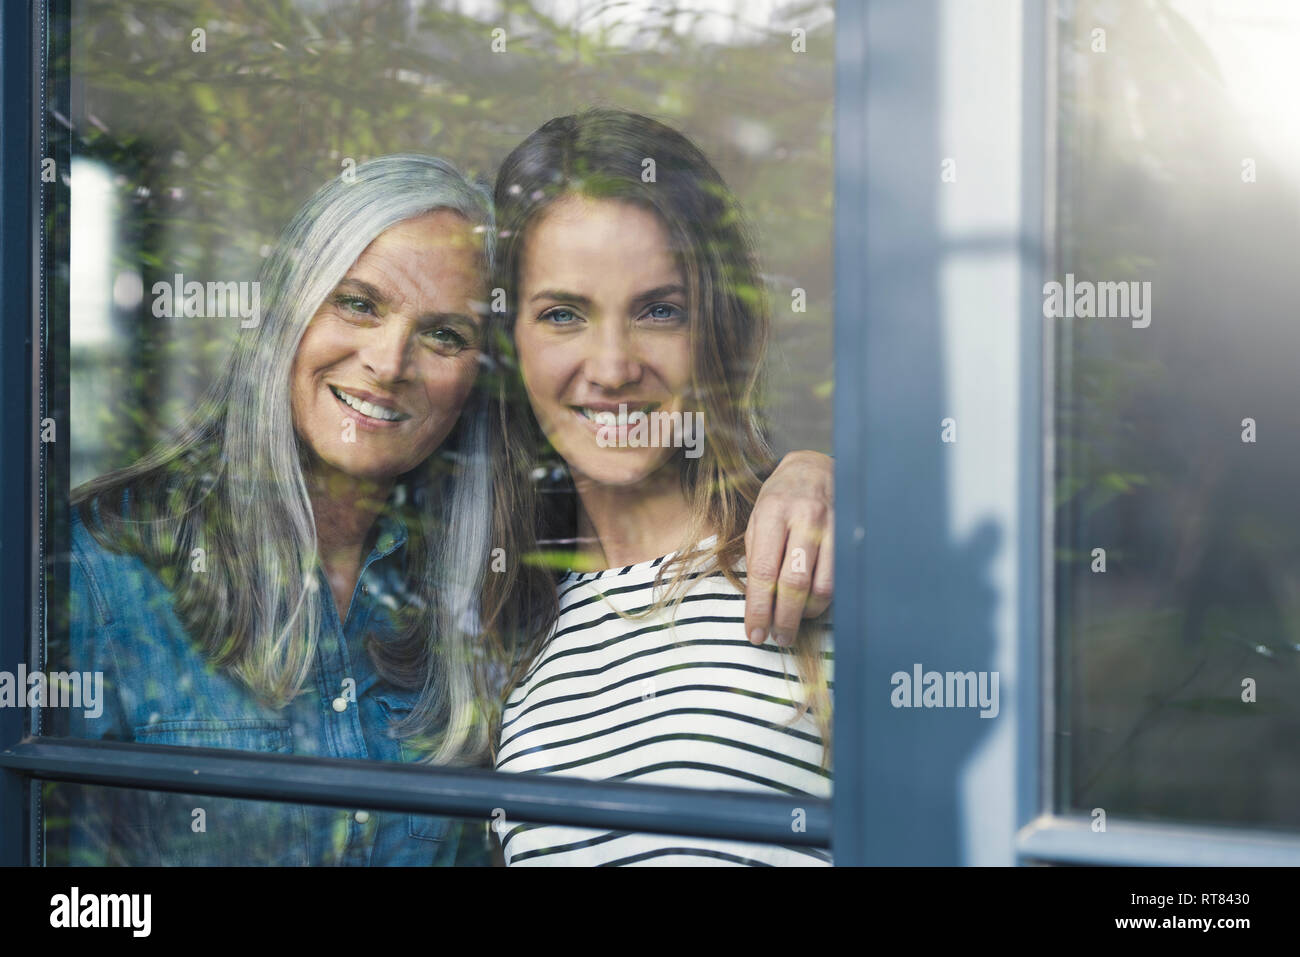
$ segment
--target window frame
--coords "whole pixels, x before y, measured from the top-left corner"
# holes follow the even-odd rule
[[[0,629],[0,670],[16,673],[19,663],[29,659],[36,580],[33,555],[33,532],[40,518],[32,512],[33,471],[36,463],[32,384],[38,356],[33,347],[38,331],[34,292],[39,287],[36,232],[40,222],[35,212],[38,188],[16,186],[6,189],[0,199],[0,234],[5,252],[0,269],[0,293],[6,305],[0,327],[0,388],[9,399],[0,412],[0,515],[6,541],[0,565],[0,618],[10,626]],[[39,184],[39,158],[33,131],[39,128],[36,71],[43,26],[32,0],[4,4],[0,16],[0,97],[4,120],[0,125],[0,177],[8,184]],[[0,774],[0,864],[26,863],[35,828],[30,809],[38,788],[35,782],[7,770]],[[26,733],[26,708],[0,708],[0,746],[7,747]]]
[[[1026,95],[1024,121],[1028,142],[1040,141],[1042,149],[1026,155],[1025,210],[1034,212],[1026,233],[1040,238],[1042,271],[1033,283],[1026,286],[1023,323],[1025,352],[1040,337],[1037,368],[1025,370],[1022,390],[1038,389],[1041,399],[1033,408],[1040,414],[1021,424],[1025,445],[1021,462],[1038,461],[1042,492],[1036,507],[1042,535],[1037,560],[1025,563],[1025,575],[1034,576],[1039,608],[1026,610],[1025,624],[1037,621],[1039,632],[1024,634],[1019,642],[1022,673],[1037,675],[1037,693],[1024,713],[1038,715],[1037,748],[1032,734],[1020,733],[1023,745],[1015,768],[1021,802],[1014,848],[1018,864],[1128,865],[1133,866],[1300,866],[1300,835],[1267,828],[1143,820],[1107,814],[1103,831],[1096,831],[1091,814],[1060,811],[1062,799],[1057,787],[1056,683],[1055,566],[1055,513],[1051,493],[1054,481],[1057,343],[1053,323],[1041,320],[1042,284],[1059,273],[1056,211],[1059,197],[1056,175],[1060,159],[1057,125],[1060,70],[1058,51],[1060,21],[1074,13],[1073,0],[1042,0],[1042,22],[1026,30],[1024,86],[1033,75],[1044,79],[1042,104],[1031,111],[1033,97]],[[1031,41],[1035,30],[1042,38],[1041,57],[1036,57]]]
[[[491,819],[494,808],[509,807],[511,819],[823,848],[831,847],[830,799],[716,791],[478,770],[99,741],[84,741],[41,736],[39,711],[19,707],[0,711],[0,865],[43,864],[40,783],[49,780],[332,806]],[[44,494],[45,447],[39,443],[40,419],[32,405],[36,386],[43,383],[43,346],[46,334],[42,256],[48,195],[39,177],[44,152],[46,51],[50,18],[58,20],[57,0],[17,0],[5,4],[0,25],[0,97],[6,122],[0,126],[0,178],[33,184],[33,189],[6,189],[0,214],[5,250],[0,295],[13,295],[0,323],[0,382],[7,395],[22,395],[21,402],[7,402],[0,418],[0,487],[5,528],[22,547],[4,549],[4,581],[0,583],[0,614],[22,627],[0,630],[0,669],[16,673],[20,662],[43,660],[43,578],[37,556],[44,553],[42,507],[32,510],[33,492]],[[794,808],[801,812],[801,830],[791,827]]]
[[[1019,23],[1019,30],[979,39],[981,60],[1016,63],[1019,80],[1018,139],[998,158],[1019,170],[1018,196],[1001,210],[1006,233],[963,236],[924,216],[897,217],[897,209],[937,188],[940,152],[926,153],[924,170],[895,156],[924,138],[937,113],[982,109],[989,92],[967,82],[941,101],[935,75],[948,65],[932,54],[946,30],[962,35],[944,16],[963,12],[961,3],[870,0],[837,9],[836,160],[836,397],[837,579],[862,585],[836,595],[836,745],[854,756],[836,764],[834,823],[836,864],[1096,864],[1166,866],[1300,865],[1300,836],[1266,829],[1145,821],[1109,814],[1105,832],[1093,832],[1091,816],[1058,812],[1054,596],[1055,351],[1053,327],[1042,319],[1042,287],[1056,265],[1058,23],[1074,11],[1070,0],[1017,0],[995,12]],[[1012,250],[1019,286],[985,310],[1017,317],[998,345],[1016,351],[1016,420],[1006,427],[1014,442],[1016,491],[998,517],[1013,553],[1011,585],[998,597],[1015,608],[1010,624],[995,636],[1018,676],[1003,699],[1004,716],[1011,722],[1012,756],[993,765],[1013,803],[1007,847],[977,847],[960,828],[901,828],[940,791],[961,796],[967,769],[958,762],[936,768],[919,758],[956,733],[952,722],[936,733],[919,720],[886,727],[891,674],[917,636],[890,627],[908,621],[919,597],[915,587],[891,592],[877,583],[889,565],[904,562],[915,575],[952,566],[959,546],[952,538],[916,542],[906,505],[871,492],[885,483],[887,470],[930,461],[936,433],[896,428],[900,394],[937,408],[950,408],[944,370],[919,369],[901,361],[890,347],[920,334],[936,353],[944,350],[942,332],[907,328],[918,317],[896,308],[898,285],[910,281],[909,268],[937,275],[946,256]],[[961,472],[963,480],[987,486],[1007,471],[1008,462],[989,459]],[[947,358],[970,378],[980,372],[981,357],[952,352]],[[981,801],[966,797],[960,808],[970,816],[984,812]]]
[[[904,316],[885,308],[898,258],[882,255],[888,242],[934,267],[952,241],[935,222],[889,220],[877,198],[916,192],[915,171],[887,161],[878,145],[901,142],[935,119],[915,102],[937,106],[933,88],[939,57],[908,59],[889,47],[901,37],[937,40],[946,4],[866,0],[837,4],[835,50],[835,426],[837,579],[867,584],[836,595],[835,781],[831,800],[799,799],[808,814],[805,834],[790,833],[790,799],[762,794],[692,793],[685,789],[290,756],[272,759],[294,774],[269,779],[264,755],[27,737],[28,710],[0,708],[0,865],[40,863],[39,781],[56,779],[409,812],[489,817],[493,806],[527,809],[538,821],[601,826],[832,847],[837,865],[941,863],[1070,863],[1176,865],[1300,864],[1300,836],[1254,829],[1199,827],[1116,819],[1098,834],[1084,815],[1056,813],[1054,728],[1053,517],[1047,493],[1053,482],[1054,348],[1051,325],[1041,320],[1041,283],[1054,264],[1057,0],[1012,2],[1021,29],[992,52],[1015,59],[1020,83],[1019,200],[1011,236],[992,240],[1013,251],[1019,286],[1004,305],[1018,318],[1006,344],[1017,347],[1015,505],[1002,516],[1011,533],[1014,615],[1004,641],[1019,676],[1006,700],[1014,757],[994,766],[1013,794],[1011,846],[990,852],[967,846],[958,827],[917,846],[889,834],[900,813],[916,816],[922,789],[962,789],[962,767],[909,766],[900,756],[926,754],[937,738],[915,720],[888,741],[872,720],[889,696],[888,676],[908,638],[881,627],[906,618],[917,594],[874,589],[871,570],[895,559],[890,545],[909,533],[903,513],[871,492],[874,478],[900,455],[886,428],[901,377],[911,377],[910,394],[943,403],[944,375],[888,369],[890,337],[911,334]],[[0,230],[6,251],[0,276],[0,388],[10,398],[0,415],[0,505],[7,542],[0,579],[0,619],[15,626],[0,630],[0,670],[14,671],[38,651],[40,513],[32,510],[42,456],[34,387],[41,377],[42,283],[39,187],[6,190],[0,202]],[[0,176],[5,183],[39,182],[43,120],[42,59],[48,5],[40,0],[7,0],[0,15]],[[907,560],[943,568],[955,543],[934,540],[916,545]]]

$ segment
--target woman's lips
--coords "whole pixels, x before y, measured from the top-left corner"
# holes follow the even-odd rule
[[[639,405],[635,407],[629,406],[627,412],[627,420],[619,425],[616,418],[614,423],[603,423],[587,417],[582,411],[582,407],[570,407],[570,412],[593,436],[602,435],[613,443],[621,443],[625,448],[629,431],[637,426],[637,422],[644,421],[643,429],[650,429],[656,427],[655,414],[661,411],[656,404],[646,411],[647,405]],[[633,419],[634,413],[640,413],[644,418]],[[613,410],[599,409],[598,411],[615,411]]]
[[[355,421],[358,428],[369,431],[385,431],[394,429],[400,426],[409,419],[409,416],[396,420],[385,420],[366,415],[357,410],[338,397],[333,388],[329,388],[330,394],[344,413]]]

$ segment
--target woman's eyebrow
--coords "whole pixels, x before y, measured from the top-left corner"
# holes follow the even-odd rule
[[[340,281],[336,288],[336,292],[346,287],[360,293],[377,303],[386,301],[386,296],[379,288],[367,282],[357,279],[348,277]]]
[[[477,332],[480,324],[473,316],[462,313],[450,312],[434,312],[421,315],[420,322],[427,327],[440,324],[457,324],[462,325],[473,331]]]
[[[663,298],[685,295],[685,288],[679,283],[671,283],[652,288],[638,294],[633,298],[632,302],[637,304]],[[590,306],[590,299],[579,294],[563,290],[553,289],[539,291],[529,301],[547,300],[572,302],[578,305]]]
[[[678,296],[685,297],[685,289],[681,284],[671,283],[647,290],[634,297],[633,302],[639,304],[653,300]]]
[[[575,293],[563,290],[549,289],[540,291],[530,298],[530,302],[535,302],[539,300],[547,300],[571,302],[584,307],[590,306],[591,301],[588,297]]]

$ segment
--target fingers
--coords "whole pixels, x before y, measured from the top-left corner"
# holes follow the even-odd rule
[[[746,568],[745,635],[756,645],[763,643],[772,627],[773,600],[782,566],[788,530],[785,520],[756,509],[751,518],[746,535]]]
[[[793,453],[785,457],[760,491],[745,534],[747,579],[745,617],[745,632],[750,641],[759,645],[770,636],[780,645],[792,645],[803,617],[816,617],[827,610],[833,589],[833,493],[832,489],[833,463],[829,458],[811,453]]]
[[[805,614],[805,609],[813,579],[813,569],[819,551],[816,534],[804,525],[791,533],[777,582],[772,630],[774,639],[778,645],[786,647],[792,644],[797,634],[800,623]]]
[[[834,530],[832,526],[827,528],[825,535],[818,550],[812,577],[811,591],[803,611],[803,618],[814,618],[824,613],[829,607],[833,596],[834,586]]]

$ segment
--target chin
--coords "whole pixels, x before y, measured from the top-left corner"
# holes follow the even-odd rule
[[[354,479],[367,481],[382,482],[392,480],[408,471],[412,467],[404,463],[372,458],[352,457],[343,455],[334,457],[326,463],[337,471]]]
[[[633,487],[645,483],[669,463],[668,459],[660,460],[619,453],[594,456],[577,456],[569,460],[573,470],[589,481],[603,486],[616,487]]]

